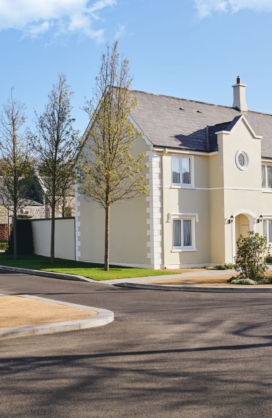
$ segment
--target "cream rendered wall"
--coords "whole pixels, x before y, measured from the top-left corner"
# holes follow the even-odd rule
[[[194,188],[179,188],[172,186],[172,156],[176,155],[173,153],[162,154],[163,180],[162,214],[163,228],[163,266],[170,268],[176,268],[182,266],[192,266],[205,265],[210,263],[210,209],[209,192],[208,188],[209,184],[209,157],[196,155],[191,157],[193,161]],[[175,213],[189,214],[193,213],[198,214],[198,218],[199,222],[195,222],[196,251],[173,251],[173,223],[170,219],[170,215]],[[181,157],[188,155],[176,154]]]
[[[61,219],[56,219],[55,230],[55,258],[61,258],[71,260],[75,260],[75,237],[74,218],[63,218]],[[51,224],[51,220],[32,220],[33,235],[34,241],[34,248],[35,254],[50,257]]]
[[[222,135],[218,135],[218,144],[219,150],[217,155],[209,156],[209,172],[210,202],[210,252],[211,256],[210,261],[213,264],[220,264],[225,262],[225,241],[224,218],[224,191],[223,187],[224,183],[224,174],[223,165],[224,163],[222,145]]]
[[[241,119],[234,127],[229,135],[221,135],[219,147],[222,147],[224,177],[224,215],[225,221],[234,215],[234,221],[231,225],[225,222],[225,262],[232,262],[236,246],[235,242],[238,237],[236,237],[235,214],[247,214],[250,221],[250,229],[261,232],[261,226],[256,223],[256,219],[263,211],[263,201],[261,187],[261,140],[255,138],[243,119]],[[235,160],[237,152],[243,149],[248,155],[250,161],[247,170],[240,170],[237,166]]]
[[[133,152],[134,156],[144,151],[149,166],[147,176],[150,188],[148,197],[142,196],[127,202],[117,203],[111,208],[111,248],[110,259],[111,263],[156,268],[175,268],[183,266],[197,266],[232,262],[236,236],[236,220],[232,223],[226,222],[234,215],[245,214],[250,220],[250,228],[262,233],[262,224],[255,223],[260,214],[272,215],[272,193],[261,193],[261,140],[256,138],[242,118],[234,127],[230,134],[222,133],[218,135],[218,154],[209,156],[184,154],[192,157],[194,182],[193,188],[180,188],[172,187],[172,155],[183,156],[173,151],[157,152],[151,151],[144,139],[136,140]],[[103,262],[104,252],[104,211],[95,203],[87,200],[77,192],[76,209],[77,260]],[[195,225],[197,251],[173,252],[173,224],[170,215],[174,213],[197,214]],[[249,169],[242,171],[236,166],[235,157],[238,150],[246,151],[250,159]]]
[[[258,215],[262,214],[262,215],[266,216],[265,215],[272,218],[272,191],[268,191],[268,190],[262,193],[262,212],[257,214]]]
[[[110,263],[115,264],[130,265],[146,267],[151,267],[151,261],[148,257],[148,243],[147,229],[148,209],[149,205],[146,196],[140,196],[128,201],[117,202],[111,206],[110,221]],[[100,263],[104,263],[104,242],[105,220],[105,213],[104,209],[94,202],[80,194],[77,186],[76,201],[76,218],[77,250],[77,259],[81,261],[88,261]],[[147,153],[150,148],[142,137],[134,142],[132,155],[137,156],[142,152]],[[148,162],[148,157],[145,161]]]

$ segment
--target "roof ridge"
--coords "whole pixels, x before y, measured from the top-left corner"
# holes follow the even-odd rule
[[[216,107],[220,107],[229,109],[236,110],[238,113],[239,111],[239,110],[231,106],[229,106],[217,104],[207,102],[203,102],[195,100],[188,99],[176,97],[177,96],[172,96],[147,92],[139,90],[132,89],[132,92],[141,93],[148,95],[151,95],[161,97],[169,98],[177,100],[182,100],[187,102],[203,104]],[[272,114],[258,111],[250,110],[249,109],[247,113],[253,113],[265,115],[270,116],[272,116]],[[246,117],[246,113],[240,113],[241,115],[244,114]]]

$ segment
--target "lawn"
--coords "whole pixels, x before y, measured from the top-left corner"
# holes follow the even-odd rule
[[[16,261],[11,256],[4,253],[0,253],[0,265],[33,269],[38,270],[77,275],[92,279],[99,281],[126,278],[130,278],[152,276],[157,276],[173,274],[180,274],[194,270],[187,269],[175,271],[171,270],[156,270],[124,267],[118,266],[111,266],[109,272],[104,271],[102,265],[90,263],[71,261],[73,260],[55,259],[54,265],[51,265],[48,257],[39,256],[35,255],[31,256],[20,256]]]

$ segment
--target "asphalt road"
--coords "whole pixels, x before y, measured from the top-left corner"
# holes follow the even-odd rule
[[[170,418],[272,417],[272,332],[271,328],[272,310],[272,294],[226,294],[152,291],[125,289],[105,285],[63,281],[4,272],[0,272],[0,293],[21,294],[32,294],[59,300],[114,310],[116,320],[111,324],[95,329],[52,335],[0,340],[0,417],[101,418],[124,418],[139,417]]]

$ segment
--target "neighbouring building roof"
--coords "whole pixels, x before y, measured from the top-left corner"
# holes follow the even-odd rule
[[[138,104],[132,113],[132,117],[140,128],[151,142],[154,146],[206,152],[211,152],[217,150],[217,139],[216,132],[222,131],[231,128],[237,121],[236,117],[241,115],[240,111],[234,108],[230,107],[182,99],[138,91],[133,91],[133,95],[138,98]],[[256,135],[263,137],[262,142],[262,156],[268,158],[272,158],[272,115],[249,111],[244,115],[251,126]]]

